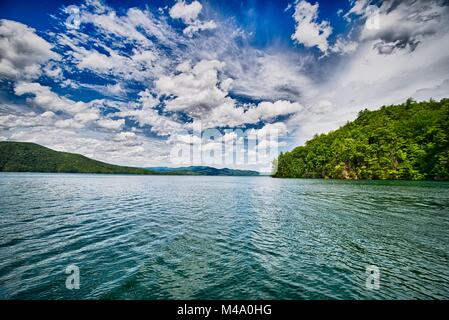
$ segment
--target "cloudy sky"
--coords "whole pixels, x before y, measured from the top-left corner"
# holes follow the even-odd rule
[[[29,1],[3,0],[0,5],[0,140],[32,141],[57,150],[74,152],[112,163],[141,166],[170,165],[170,153],[175,143],[195,144],[190,134],[196,130],[215,129],[224,134],[224,141],[240,138],[230,130],[239,129],[257,134],[276,127],[280,140],[267,142],[279,151],[288,150],[303,143],[317,133],[327,132],[355,118],[360,109],[376,109],[383,105],[404,102],[409,96],[419,100],[449,97],[449,1],[380,1],[358,0],[318,1],[314,0],[288,1],[234,1],[167,1],[145,0]],[[207,147],[221,148],[221,141],[212,141]],[[246,153],[252,153],[252,146],[243,146]],[[245,164],[235,164],[230,167],[253,167]]]

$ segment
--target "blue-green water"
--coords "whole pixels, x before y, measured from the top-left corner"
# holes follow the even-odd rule
[[[0,173],[0,298],[37,299],[329,299],[449,299],[449,184],[432,182],[386,182],[303,180],[285,180],[261,177],[118,176],[113,175],[28,174]],[[67,290],[65,269],[71,263],[80,268],[80,290]],[[380,271],[380,289],[366,289],[366,267],[376,265]]]

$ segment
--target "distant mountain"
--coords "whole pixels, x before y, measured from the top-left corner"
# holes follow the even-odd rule
[[[78,154],[63,152],[59,152],[34,143],[1,141],[0,144],[0,171],[15,172],[49,172],[72,173],[93,173],[116,174],[158,174],[146,169],[113,165],[94,160]]]
[[[150,167],[145,169],[157,172],[167,174],[190,175],[200,175],[223,176],[256,176],[260,173],[256,171],[246,170],[241,170],[225,168],[221,169],[207,166],[189,166],[187,167],[178,167],[174,168],[168,167]]]
[[[163,167],[145,168],[141,168],[121,166],[114,165],[91,159],[82,155],[78,154],[56,151],[34,143],[22,142],[0,141],[0,171],[9,172],[36,172],[59,173],[91,173],[114,174],[134,174],[157,175],[204,175],[227,176],[255,176],[260,174],[256,171],[244,170],[237,170],[225,168],[220,169],[204,166],[195,166],[175,168]]]

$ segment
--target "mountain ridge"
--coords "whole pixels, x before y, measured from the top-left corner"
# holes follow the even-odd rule
[[[148,167],[144,168],[149,170],[163,173],[164,172],[177,172],[183,175],[202,175],[235,176],[257,176],[261,174],[257,171],[249,170],[245,170],[225,168],[218,168],[207,166],[187,166],[185,167]]]
[[[28,142],[6,141],[0,141],[0,172],[32,172],[55,173],[88,173],[111,174],[131,174],[154,175],[202,175],[237,176],[256,176],[260,174],[256,171],[244,170],[238,170],[226,168],[220,169],[212,167],[202,166],[195,166],[175,168],[163,167],[153,167],[156,169],[115,165],[92,159],[80,154],[57,151],[35,143]]]

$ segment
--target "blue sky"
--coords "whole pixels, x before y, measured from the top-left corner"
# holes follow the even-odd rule
[[[241,148],[246,158],[256,153],[259,162],[211,163],[215,165],[265,170],[276,153],[301,144],[316,134],[332,130],[354,118],[362,108],[375,109],[386,104],[399,103],[411,96],[418,100],[447,97],[449,86],[449,22],[448,4],[440,1],[381,1],[359,0],[324,1],[137,1],[7,1],[0,3],[0,139],[36,142],[55,149],[79,153],[113,163],[141,166],[173,165],[173,150],[180,146],[193,146],[200,141],[191,134],[214,130],[222,134],[223,141],[204,141],[204,149],[225,152],[224,141],[233,141],[237,151],[239,136],[230,130],[239,130],[257,137],[256,145],[251,145],[245,136]],[[268,146],[269,154],[261,155],[256,152],[263,146]],[[276,132],[276,139],[265,136],[269,130]],[[199,159],[187,164],[205,164]]]

